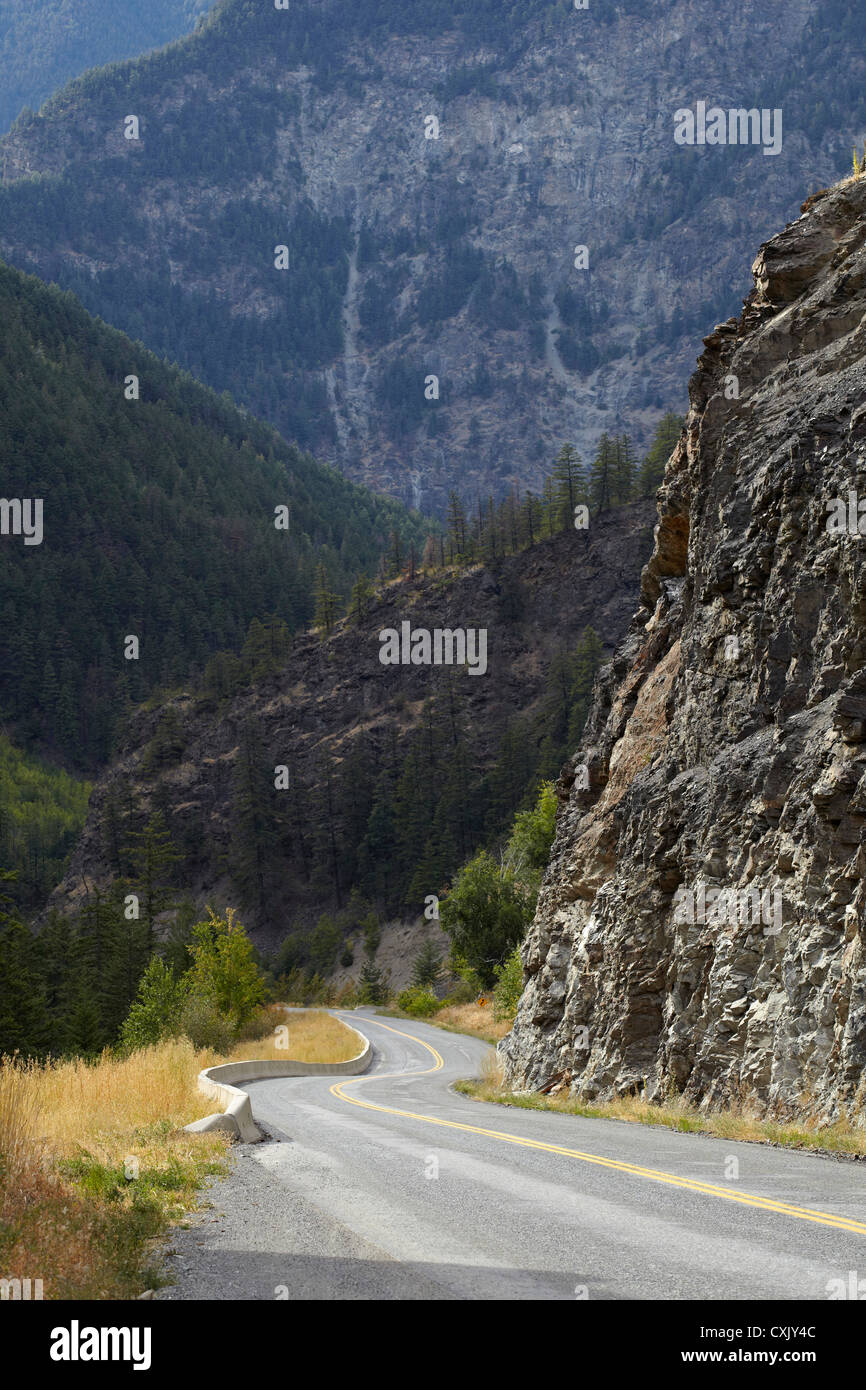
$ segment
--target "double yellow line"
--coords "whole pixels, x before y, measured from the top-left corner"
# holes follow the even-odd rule
[[[678,1175],[512,1134],[376,1104],[346,1093],[345,1087],[386,1079],[393,1076],[407,1077],[431,1074],[444,1067],[444,1059],[433,1047],[421,1039],[373,1019],[364,1021],[408,1039],[426,1049],[434,1059],[433,1066],[417,1071],[393,1073],[376,1073],[371,1076],[353,1078],[337,1083],[330,1088],[332,1094],[349,1104],[370,1110],[482,1136],[523,1147],[561,1155],[637,1177],[747,1206],[861,1235],[866,1235],[866,1223],[824,1212],[792,1205],[754,1194],[737,1192],[729,1188],[685,1178]]]

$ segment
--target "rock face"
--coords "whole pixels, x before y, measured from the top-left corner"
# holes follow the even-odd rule
[[[642,604],[623,646],[601,679],[576,764],[588,767],[589,791],[569,768],[560,781],[561,807],[554,850],[524,953],[526,983],[514,1029],[499,1047],[511,1084],[522,1087],[565,1085],[588,1097],[645,1089],[652,1099],[674,1090],[709,1106],[748,1098],[766,1113],[808,1113],[823,1118],[861,1109],[866,1052],[866,977],[863,952],[866,785],[866,541],[857,532],[855,493],[866,498],[866,181],[860,179],[808,200],[801,217],[763,247],[753,267],[755,286],[741,314],[713,331],[690,384],[691,409],[661,489],[655,551],[642,577]]]

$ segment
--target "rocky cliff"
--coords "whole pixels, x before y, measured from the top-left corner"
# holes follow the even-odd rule
[[[859,18],[840,0],[738,0],[732,8],[697,0],[629,0],[577,10],[571,0],[363,0],[294,0],[286,10],[252,0],[225,0],[199,33],[146,60],[86,75],[17,127],[0,145],[0,252],[14,264],[73,289],[91,310],[250,409],[353,477],[427,511],[442,510],[453,487],[467,498],[540,484],[553,453],[569,438],[589,457],[602,430],[626,431],[643,447],[664,409],[680,409],[684,381],[706,325],[736,310],[747,288],[744,263],[751,248],[794,213],[802,194],[849,166],[851,142],[866,134]],[[779,111],[780,149],[770,158],[759,145],[676,144],[674,113],[701,103]]]
[[[589,1097],[639,1090],[658,1098],[673,1088],[708,1106],[747,1098],[768,1112],[805,1111],[824,1118],[861,1107],[866,1056],[866,971],[864,967],[866,776],[866,454],[866,179],[811,197],[800,217],[761,249],[743,314],[713,331],[690,384],[691,410],[662,487],[654,553],[643,575],[640,611],[597,693],[577,762],[589,767],[589,791],[568,771],[560,781],[561,807],[554,850],[524,954],[526,982],[514,1030],[499,1047],[512,1085],[535,1088],[566,1086]]]

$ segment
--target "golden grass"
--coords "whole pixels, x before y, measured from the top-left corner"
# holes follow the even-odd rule
[[[287,1012],[278,1005],[272,1005],[266,1010],[272,1022],[270,1032],[254,1041],[239,1043],[228,1058],[219,1059],[233,1061],[250,1059],[275,1060],[291,1059],[308,1062],[331,1063],[350,1059],[360,1053],[361,1045],[355,1032],[341,1020],[326,1012],[312,1009],[301,1012]],[[284,1027],[285,1033],[277,1032]]]
[[[339,1020],[317,1010],[288,1016],[276,1005],[264,1013],[260,1026],[269,1030],[262,1039],[240,1042],[228,1057],[195,1048],[186,1040],[173,1040],[120,1058],[107,1051],[97,1060],[29,1062],[6,1058],[0,1062],[0,1277],[42,1279],[45,1298],[129,1299],[161,1279],[151,1264],[156,1243],[169,1223],[197,1206],[199,1188],[206,1177],[226,1171],[228,1142],[224,1133],[186,1134],[182,1126],[213,1111],[213,1101],[198,1092],[196,1082],[200,1069],[220,1062],[270,1057],[310,1061],[340,1061],[358,1053],[357,1036]],[[276,1027],[287,1026],[288,1048],[279,1048]]]
[[[490,1002],[483,1008],[474,1002],[456,1005],[451,1005],[439,1010],[426,1021],[452,1031],[469,1034],[491,1043],[496,1043],[510,1031],[513,1020],[498,1020],[494,1018],[492,996]]]
[[[747,1099],[724,1110],[706,1112],[676,1096],[656,1105],[633,1095],[606,1101],[585,1102],[565,1092],[551,1096],[533,1092],[513,1092],[505,1086],[502,1065],[494,1052],[483,1058],[481,1080],[457,1082],[456,1088],[471,1098],[517,1108],[559,1112],[589,1118],[614,1119],[692,1133],[702,1133],[725,1139],[771,1144],[796,1149],[866,1156],[866,1130],[847,1119],[823,1127],[815,1120],[804,1118],[798,1121],[775,1120],[762,1117]]]

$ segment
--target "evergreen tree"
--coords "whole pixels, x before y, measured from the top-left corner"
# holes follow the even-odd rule
[[[315,605],[313,624],[324,636],[328,636],[332,631],[336,621],[340,601],[340,597],[331,588],[324,565],[320,563],[316,568],[316,576],[314,593]]]
[[[465,510],[462,502],[456,493],[452,490],[449,495],[447,522],[449,548],[452,559],[463,560],[468,554],[468,534]]]
[[[413,966],[411,978],[411,983],[416,986],[434,992],[441,981],[443,972],[443,963],[441,954],[432,940],[428,939],[423,944],[416,956]]]
[[[640,468],[636,484],[636,492],[639,497],[652,497],[662,482],[667,461],[678,441],[685,419],[673,412],[667,412],[659,423],[650,448]]]
[[[554,463],[552,478],[553,485],[555,529],[562,530],[569,530],[573,527],[575,507],[585,500],[585,481],[582,463],[579,454],[573,445],[566,443],[562,447]]]
[[[593,513],[597,515],[610,509],[613,504],[616,472],[616,445],[605,431],[600,438],[596,453],[590,468],[589,491],[590,506]]]
[[[362,574],[352,588],[350,603],[350,620],[357,625],[360,625],[367,619],[375,594],[373,586],[366,575]]]
[[[38,974],[34,967],[33,938],[27,928],[4,909],[11,903],[5,894],[0,897],[0,1056],[18,1051],[24,1056],[38,1056],[52,1044],[47,1026],[46,1001]],[[9,885],[15,879],[9,871],[0,872],[0,884]]]
[[[567,735],[568,753],[573,754],[578,748],[590,706],[596,673],[603,661],[604,653],[603,643],[593,628],[589,625],[584,631],[575,651],[572,663],[572,681],[569,697],[570,709]]]
[[[366,1005],[380,1005],[386,1002],[387,990],[386,977],[384,972],[376,966],[372,956],[366,955],[359,977],[359,1003]]]
[[[155,924],[157,916],[172,907],[173,894],[167,883],[174,874],[174,867],[182,858],[174,846],[162,811],[155,811],[150,817],[143,831],[131,833],[127,856],[132,866],[131,881],[132,892],[139,898],[139,914],[145,930],[145,943],[148,956],[152,954],[155,938]]]
[[[615,458],[612,483],[612,497],[615,505],[624,505],[631,501],[634,492],[636,469],[636,465],[633,447],[629,438],[625,433],[616,437],[614,441]]]

